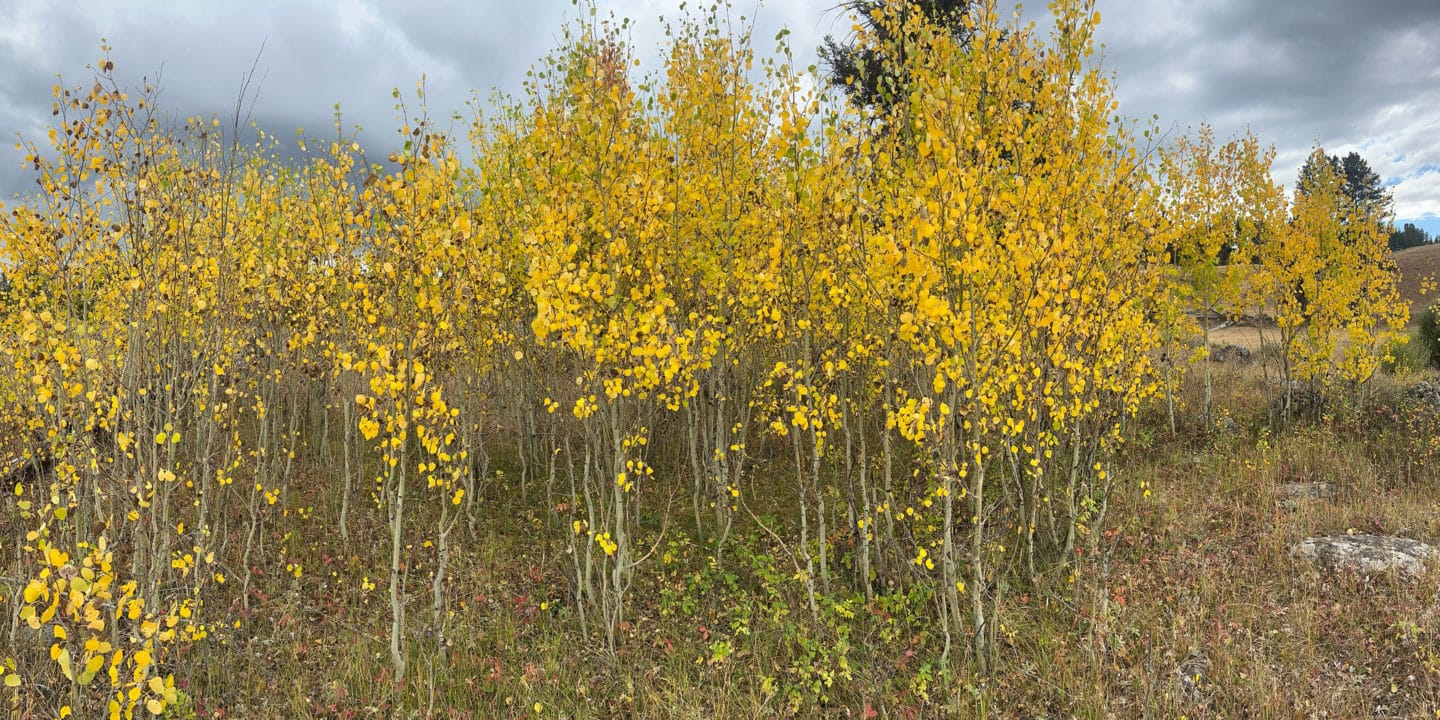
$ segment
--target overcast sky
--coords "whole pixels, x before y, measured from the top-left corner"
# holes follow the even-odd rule
[[[177,116],[231,112],[244,74],[257,59],[262,79],[254,119],[286,140],[301,126],[314,136],[329,133],[335,103],[340,103],[347,124],[363,126],[367,145],[386,147],[396,124],[392,88],[408,92],[425,76],[433,116],[462,109],[472,92],[519,91],[527,69],[556,45],[563,22],[580,12],[569,0],[406,0],[277,0],[245,2],[0,0],[0,134],[43,140],[50,115],[50,89],[60,75],[67,86],[87,82],[105,37],[122,83],[160,75],[163,107]],[[1116,74],[1122,114],[1143,119],[1158,113],[1162,127],[1179,131],[1209,121],[1222,139],[1248,127],[1278,150],[1276,178],[1288,185],[1314,143],[1337,155],[1356,149],[1393,188],[1397,223],[1412,221],[1440,235],[1440,0],[1099,0],[1104,67]],[[757,51],[770,52],[777,29],[788,26],[798,58],[808,64],[821,37],[848,32],[849,21],[832,9],[838,0],[772,0],[757,10],[753,2],[735,0],[733,15],[757,17]],[[600,7],[636,21],[630,38],[653,59],[662,34],[659,16],[676,17],[680,0],[602,0]],[[8,141],[0,146],[0,199],[8,199],[33,183]],[[1043,14],[1043,2],[1031,2],[1026,14]]]

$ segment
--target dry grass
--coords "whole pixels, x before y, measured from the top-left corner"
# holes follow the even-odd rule
[[[1422,293],[1422,283],[1427,280],[1440,279],[1440,243],[1397,251],[1393,255],[1398,274],[1398,288],[1403,299],[1409,303],[1412,321],[1427,307],[1440,299],[1440,291],[1432,289],[1429,293]]]
[[[1357,530],[1430,539],[1440,538],[1439,498],[1430,467],[1418,473],[1407,457],[1378,450],[1367,438],[1347,437],[1335,427],[1322,425],[1279,436],[1240,434],[1200,450],[1170,467],[1156,468],[1158,491],[1152,501],[1133,510],[1116,530],[1121,543],[1113,592],[1127,599],[1113,619],[1116,639],[1135,659],[1118,658],[1119,671],[1132,677],[1133,695],[1122,686],[1111,699],[1132,701],[1145,717],[1433,717],[1440,678],[1436,639],[1415,628],[1440,628],[1435,582],[1364,578],[1315,568],[1290,558],[1287,548],[1305,537]],[[1282,482],[1325,481],[1337,487],[1337,497],[1288,511],[1274,506],[1274,488]],[[1208,657],[1210,668],[1190,694],[1177,687],[1177,668],[1193,654]]]
[[[1243,347],[1252,351],[1258,350],[1261,344],[1262,333],[1266,344],[1278,342],[1278,330],[1274,328],[1262,328],[1240,325],[1231,325],[1209,332],[1211,346],[1230,345]]]
[[[1217,414],[1238,420],[1236,430],[1182,429],[1179,438],[1162,433],[1133,445],[1123,466],[1133,488],[1146,479],[1156,490],[1147,499],[1135,488],[1118,499],[1114,524],[1101,533],[1109,549],[1105,584],[1100,596],[1078,604],[1072,621],[1061,612],[1029,620],[1056,633],[1044,648],[1030,647],[1010,660],[1033,669],[1007,677],[1007,690],[1022,709],[1003,717],[1190,718],[1440,718],[1440,584],[1434,579],[1367,578],[1320,569],[1289,557],[1289,547],[1306,537],[1356,531],[1440,541],[1440,418],[1404,408],[1395,381],[1384,377],[1366,401],[1337,401],[1322,422],[1277,432],[1267,423],[1264,387],[1252,369],[1219,365]],[[1288,509],[1276,506],[1277,485],[1305,481],[1330,482],[1336,495]],[[1204,667],[1199,682],[1183,680],[1181,668]],[[1194,392],[1182,402],[1182,418],[1196,415]],[[1051,660],[1036,664],[1036,649]]]

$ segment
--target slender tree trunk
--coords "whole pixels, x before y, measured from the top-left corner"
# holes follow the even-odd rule
[[[408,452],[403,453],[397,468],[392,467],[390,473],[393,490],[390,518],[391,546],[389,597],[391,608],[391,622],[389,647],[397,681],[404,679],[406,670],[403,636],[405,617],[401,583],[402,579],[403,521],[406,496]]]

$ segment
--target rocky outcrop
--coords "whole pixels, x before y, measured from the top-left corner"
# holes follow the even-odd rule
[[[1337,570],[1349,570],[1367,576],[1388,574],[1394,572],[1413,578],[1424,576],[1427,571],[1426,562],[1440,556],[1432,546],[1413,539],[1365,534],[1348,534],[1334,536],[1307,538],[1291,548],[1292,557],[1309,559],[1325,567]]]

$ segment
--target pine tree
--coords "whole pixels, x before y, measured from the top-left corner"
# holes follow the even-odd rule
[[[844,89],[852,104],[858,107],[887,107],[895,103],[908,83],[907,60],[912,46],[904,36],[903,24],[880,22],[888,7],[898,5],[901,17],[917,13],[928,22],[946,31],[964,47],[968,46],[973,35],[973,24],[968,20],[973,10],[971,0],[847,0],[840,7],[857,17],[856,33],[842,42],[828,35],[818,51],[831,85]]]
[[[1390,193],[1384,186],[1380,177],[1357,152],[1352,151],[1342,159],[1338,155],[1312,154],[1301,168],[1295,190],[1304,195],[1309,195],[1316,190],[1320,172],[1326,168],[1341,178],[1340,190],[1348,209],[1354,208],[1360,216],[1368,218],[1375,222],[1383,222],[1390,212],[1392,200]]]

